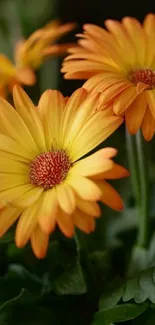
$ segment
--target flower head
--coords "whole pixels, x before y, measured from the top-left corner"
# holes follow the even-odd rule
[[[142,25],[135,19],[130,17],[126,17],[120,22],[109,19],[105,21],[106,30],[100,27],[90,24],[84,25],[84,34],[80,35],[79,45],[76,48],[68,50],[71,54],[65,59],[62,71],[66,73],[64,78],[71,78],[90,79],[84,84],[84,88],[90,91],[98,91],[102,92],[101,99],[104,106],[110,103],[113,105],[113,112],[117,115],[124,115],[128,129],[131,134],[135,134],[141,126],[143,135],[146,140],[151,140],[155,132],[155,51],[154,47],[155,27],[155,14],[148,14],[145,19]]]
[[[65,53],[70,44],[55,44],[56,41],[62,36],[73,29],[76,25],[72,23],[61,25],[58,22],[54,21],[50,23],[43,28],[36,31],[26,40],[19,41],[16,45],[14,57],[14,63],[9,60],[4,54],[0,54],[0,96],[7,97],[8,93],[12,93],[13,86],[16,84],[25,85],[29,86],[35,84],[36,80],[34,71],[43,63],[44,59],[48,57],[60,55]]]
[[[92,150],[112,133],[123,121],[122,117],[109,116],[108,110],[104,111],[95,111],[99,104],[99,93],[87,96],[87,91],[81,88],[74,92],[67,102],[59,91],[49,90],[42,95],[37,108],[35,107],[28,96],[19,86],[15,86],[14,91],[15,110],[5,99],[0,99],[0,220],[0,237],[4,234],[14,222],[18,220],[15,237],[16,245],[21,248],[30,240],[34,253],[40,258],[45,256],[48,245],[50,233],[54,231],[56,224],[67,237],[73,236],[75,226],[88,233],[94,230],[95,226],[94,217],[100,216],[100,209],[96,201],[100,200],[114,209],[121,210],[123,206],[120,196],[105,179],[125,177],[129,174],[124,168],[114,163],[111,158],[116,155],[116,150],[112,148],[105,148],[98,151],[85,158],[81,158]]]
[[[18,42],[16,47],[15,58],[17,66],[22,67],[30,67],[33,69],[37,69],[43,62],[47,57],[56,56],[64,54],[67,50],[71,44],[55,44],[61,37],[75,28],[75,24],[71,23],[67,23],[62,25],[57,21],[53,21],[49,23],[44,27],[36,31],[26,40],[22,40]]]

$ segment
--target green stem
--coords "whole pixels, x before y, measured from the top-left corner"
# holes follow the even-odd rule
[[[146,158],[146,154],[144,148],[144,141],[140,130],[136,135],[137,153],[139,169],[140,183],[140,190],[141,200],[140,209],[139,224],[139,228],[137,241],[137,245],[141,247],[147,247],[148,243],[149,231],[149,203],[148,182],[148,168]]]
[[[135,136],[131,136],[126,129],[126,140],[128,155],[129,165],[131,174],[131,178],[133,190],[138,207],[138,211],[139,223],[137,241],[136,245],[140,247],[147,247],[148,243],[149,229],[149,213],[148,190],[148,179],[146,159],[143,143],[143,138],[140,131]]]
[[[132,187],[136,202],[138,206],[139,208],[140,206],[141,199],[140,186],[139,169],[138,164],[137,153],[137,149],[136,145],[135,136],[131,136],[126,127],[126,141],[128,157],[129,167],[130,170]]]

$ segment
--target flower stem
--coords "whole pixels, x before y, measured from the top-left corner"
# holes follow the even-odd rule
[[[139,223],[137,241],[136,245],[140,247],[147,247],[148,243],[149,231],[149,217],[148,186],[148,180],[146,158],[144,150],[143,140],[142,135],[140,130],[135,136],[131,136],[126,129],[126,139],[128,155],[129,165],[131,174],[131,178],[133,190],[137,204],[138,208],[139,219]]]
[[[131,136],[126,127],[126,141],[128,157],[129,166],[131,177],[131,181],[134,194],[137,205],[140,207],[141,197],[140,186],[139,169],[137,155],[137,148],[135,138],[135,136]]]
[[[149,231],[149,205],[148,176],[148,169],[147,165],[146,154],[144,148],[144,141],[142,137],[141,131],[138,131],[137,135],[136,133],[137,154],[139,170],[140,184],[140,194],[141,198],[139,222],[139,227],[137,241],[137,245],[141,247],[147,247],[148,243]]]

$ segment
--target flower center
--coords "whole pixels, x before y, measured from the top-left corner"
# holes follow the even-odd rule
[[[41,186],[46,190],[53,187],[58,184],[62,182],[65,178],[69,169],[70,169],[71,165],[71,163],[68,157],[65,152],[66,151],[60,150],[56,150],[52,151],[43,153],[38,156],[31,162],[30,167],[30,182],[35,185],[37,186]]]
[[[141,82],[149,86],[150,89],[155,87],[155,71],[153,71],[150,69],[141,69],[134,71],[130,73],[131,81],[135,84],[137,85],[138,82]]]

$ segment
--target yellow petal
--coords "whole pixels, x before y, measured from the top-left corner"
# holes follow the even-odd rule
[[[38,148],[42,151],[46,151],[46,146],[44,134],[42,125],[37,110],[30,99],[24,91],[19,86],[15,86],[13,91],[13,95],[14,101],[17,111],[24,121],[28,128]]]
[[[64,140],[64,147],[66,147],[67,149],[69,143],[73,142],[77,135],[84,126],[86,122],[94,112],[96,107],[98,103],[99,93],[95,93],[95,94],[89,96],[84,100],[77,113],[74,120],[73,121],[69,131],[68,131],[67,135]]]
[[[64,110],[65,105],[65,101],[64,98],[60,92],[56,90],[48,90],[43,93],[43,94],[40,99],[39,104],[39,110],[43,123],[45,131],[46,137],[48,142],[47,144],[49,149],[51,149],[51,146],[58,148],[59,144],[60,131],[62,115]]]
[[[55,189],[53,189],[45,191],[43,196],[42,201],[40,208],[38,220],[40,226],[43,232],[47,233],[45,234],[49,234],[54,230],[56,223],[56,219],[58,211],[58,204],[57,197]]]
[[[116,156],[117,152],[117,149],[111,147],[107,147],[102,149],[103,150],[104,158],[107,158],[108,159],[113,157]]]
[[[41,259],[45,257],[47,252],[49,240],[49,235],[45,234],[39,226],[37,226],[33,232],[31,238],[31,244],[33,251],[37,258]]]
[[[66,214],[65,212],[60,209],[59,210],[57,217],[57,223],[60,229],[66,237],[70,237],[69,238],[73,236],[74,234],[74,229],[73,216],[71,215]]]
[[[77,227],[82,231],[83,231],[88,234],[91,232],[93,232],[95,229],[95,221],[93,217],[92,216],[85,213],[79,210],[76,210],[76,211],[73,216],[75,225]]]
[[[2,98],[0,98],[0,121],[3,125],[3,127],[5,130],[5,134],[15,140],[28,150],[34,152],[36,155],[37,151],[38,153],[36,145],[28,129],[22,119],[13,107],[6,101]]]
[[[123,210],[124,206],[123,202],[120,196],[116,190],[108,183],[105,181],[101,181],[103,182],[97,182],[97,184],[100,188],[102,192],[102,196],[100,200],[101,201],[105,204],[109,206],[111,208],[117,211]]]
[[[19,161],[6,159],[2,157],[0,157],[0,173],[16,173],[23,174],[27,173],[28,175],[29,169],[28,165]]]
[[[77,160],[87,153],[92,150],[98,145],[106,139],[110,135],[122,124],[123,120],[123,118],[114,116],[105,118],[103,113],[103,115],[102,116],[102,112],[96,112],[96,113],[92,115],[90,119],[85,123],[85,125],[77,135],[77,136],[73,142],[68,147],[69,155],[72,161],[76,161]]]
[[[19,157],[19,161],[21,159],[28,162],[34,158],[37,155],[27,150],[22,146],[14,140],[4,135],[0,134],[0,149],[1,151],[5,151],[6,153],[10,153],[14,155],[18,155],[16,156]]]
[[[24,174],[15,174],[1,173],[0,176],[0,191],[2,191],[8,189],[12,187],[15,187],[21,185],[28,184],[29,182],[28,175]]]
[[[9,203],[11,203],[17,199],[17,203],[19,203],[19,197],[23,196],[23,195],[25,196],[27,192],[28,192],[34,187],[30,184],[26,184],[26,185],[17,186],[0,192],[0,207],[6,206]]]
[[[142,126],[142,132],[144,137],[146,141],[150,141],[154,135],[155,131],[155,120],[150,111],[148,107],[147,108],[143,119]]]
[[[62,183],[64,184],[57,185],[56,188],[57,197],[59,205],[64,212],[68,214],[72,214],[75,209],[76,205],[75,196],[73,189],[66,183]]]
[[[96,202],[87,201],[82,199],[77,195],[76,196],[76,200],[77,208],[89,215],[93,216],[94,217],[99,217],[101,214],[101,210],[99,206]]]
[[[6,232],[19,217],[21,213],[21,210],[18,209],[12,206],[6,208],[4,208],[0,210],[0,237]]]
[[[123,18],[122,22],[125,27],[130,38],[136,50],[136,54],[137,62],[141,63],[139,64],[144,64],[145,56],[146,43],[145,34],[143,29],[140,23],[134,18],[128,17],[124,17],[126,18]],[[143,50],[140,50],[141,49]]]
[[[145,95],[145,92],[144,92],[137,96],[137,97],[133,103],[128,107],[125,113],[125,118],[127,127],[130,134],[136,134],[138,130],[141,126],[142,122],[146,109],[147,103]]]
[[[103,149],[101,149],[88,157],[81,160],[75,163],[73,169],[74,167],[74,172],[83,176],[92,176],[106,171],[113,168],[114,163],[109,159],[105,159],[104,156],[105,150]]]
[[[80,176],[76,175],[73,171],[72,175],[70,172],[68,179],[67,177],[66,181],[75,191],[82,199],[91,201],[95,201],[100,199],[102,193],[98,186],[92,181],[87,178]]]
[[[27,184],[30,186],[26,193],[19,195],[19,197],[13,200],[13,204],[18,207],[25,208],[26,208],[32,204],[40,198],[41,194],[42,194],[44,189],[40,187],[34,187],[34,186],[30,184],[31,185]]]
[[[121,93],[114,102],[113,109],[115,114],[118,115],[123,113],[129,106],[134,100],[136,97],[137,96],[136,87],[132,86],[128,88]]]
[[[26,209],[25,209],[20,218],[17,225],[15,236],[15,240],[17,247],[21,248],[22,247],[27,243],[31,236],[37,225],[37,210],[39,206],[39,202],[38,201],[31,205]]]
[[[63,115],[63,117],[61,129],[61,143],[63,143],[63,141],[69,131],[71,127],[75,117],[78,113],[79,108],[82,103],[83,103],[87,96],[87,91],[82,88],[78,89],[71,95],[71,96],[67,102]]]

